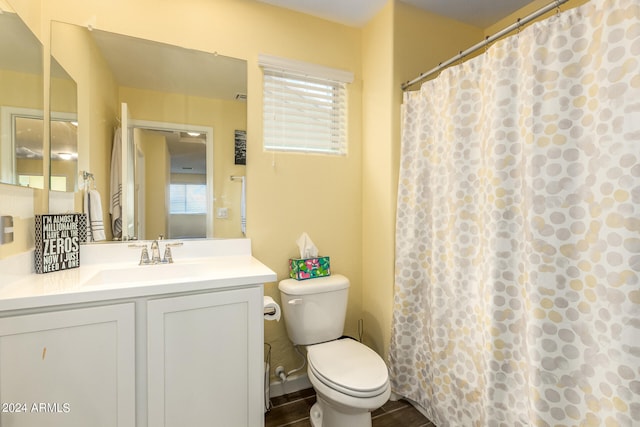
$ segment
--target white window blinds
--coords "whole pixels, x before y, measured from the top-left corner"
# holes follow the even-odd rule
[[[260,64],[264,69],[263,90],[263,127],[264,149],[269,150],[306,152],[343,155],[347,153],[347,95],[346,84],[354,79],[351,73],[289,60],[261,55]]]

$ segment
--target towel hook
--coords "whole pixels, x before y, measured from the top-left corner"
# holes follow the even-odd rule
[[[93,174],[86,171],[81,171],[82,178],[84,182],[84,185],[85,189],[89,189],[92,184],[95,190],[96,186],[95,179]]]

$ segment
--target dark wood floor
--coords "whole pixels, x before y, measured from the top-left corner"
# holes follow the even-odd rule
[[[270,412],[265,415],[265,427],[310,427],[309,414],[310,408],[316,401],[314,390],[310,388],[286,395],[271,398],[272,408]],[[372,413],[372,427],[436,427],[410,404],[404,401],[388,401],[385,405]]]

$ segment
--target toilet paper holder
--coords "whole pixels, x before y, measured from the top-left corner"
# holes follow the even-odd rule
[[[274,301],[272,297],[268,296],[263,296],[263,315],[265,320],[272,320],[279,321],[281,316],[281,309],[279,305]]]

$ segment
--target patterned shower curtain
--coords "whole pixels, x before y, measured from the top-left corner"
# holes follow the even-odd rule
[[[437,426],[640,426],[640,0],[595,0],[541,21],[500,42],[473,59],[449,69],[417,91],[405,93],[396,232],[396,262],[393,328],[389,359],[393,392],[417,402]]]

